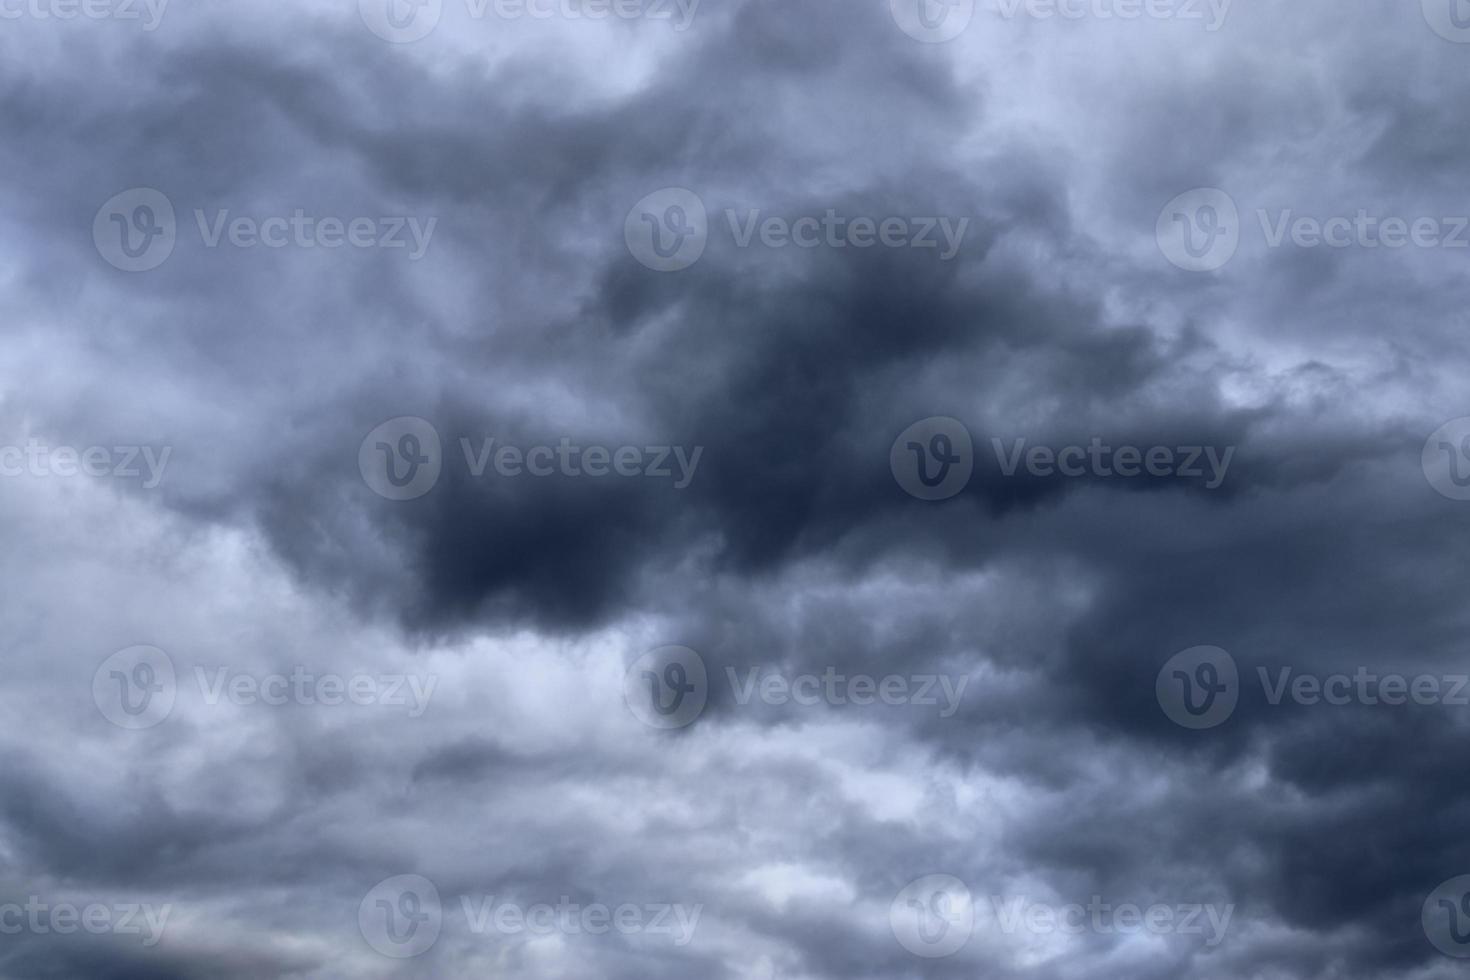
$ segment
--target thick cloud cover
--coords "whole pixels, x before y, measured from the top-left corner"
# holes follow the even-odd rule
[[[531,4],[330,0],[137,4],[0,1],[0,240],[6,356],[0,358],[0,645],[10,682],[0,689],[0,978],[684,978],[1449,978],[1470,953],[1453,878],[1470,872],[1464,636],[1470,424],[1430,435],[1467,414],[1461,95],[1470,78],[1470,39],[1453,4],[830,0]],[[1205,719],[1180,713],[1172,656],[1201,645],[1229,652],[1234,710]],[[909,427],[939,416],[969,433],[971,474],[931,501],[905,462],[948,450]],[[638,928],[532,927],[476,915],[504,904],[637,907]],[[1432,678],[1442,696],[1385,703],[1376,681],[1331,702],[1289,682],[1361,674]],[[663,272],[646,224],[703,229],[704,252]],[[660,715],[647,698],[690,677],[696,651],[698,716]],[[887,218],[932,228],[933,249],[875,240]],[[1096,905],[1168,909],[1175,927],[1131,928]],[[96,931],[28,915],[37,903],[108,915]],[[443,914],[405,903],[402,875],[433,883]],[[862,698],[851,677],[903,678],[906,696]],[[157,934],[119,927],[131,907],[168,913]],[[372,685],[337,698],[300,674]],[[1138,447],[1138,476],[1118,475],[1118,447]],[[1075,472],[1015,453],[1071,453]],[[128,712],[153,681],[168,704]],[[784,220],[801,245],[749,221]]]

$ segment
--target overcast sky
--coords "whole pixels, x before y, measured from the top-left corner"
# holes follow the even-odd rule
[[[1470,8],[1456,0],[423,0],[0,0],[0,664],[0,978],[676,980],[1093,980],[1446,980],[1470,958],[1470,688],[1466,684],[1470,431],[1465,98],[1470,87]]]

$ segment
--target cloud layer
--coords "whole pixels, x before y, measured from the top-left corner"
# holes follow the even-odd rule
[[[1470,723],[1460,696],[1470,431],[1466,410],[1458,91],[1470,75],[1458,8],[1165,2],[494,3],[89,4],[0,3],[0,228],[6,355],[0,362],[0,614],[10,681],[0,693],[0,976],[7,978],[683,978],[1449,978],[1470,950],[1462,752]]]

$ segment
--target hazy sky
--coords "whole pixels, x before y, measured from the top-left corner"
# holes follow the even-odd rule
[[[0,583],[0,979],[503,978],[510,980],[976,980],[1447,980],[1470,958],[1470,688],[1465,684],[1470,463],[1465,94],[1470,91],[1470,4],[1303,0],[0,0]]]

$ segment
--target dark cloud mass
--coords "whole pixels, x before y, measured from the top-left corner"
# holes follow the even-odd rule
[[[1470,81],[1470,19],[1459,0],[1361,6],[1194,0],[296,0],[286,3],[0,0],[0,323],[0,624],[0,980],[505,978],[1446,980],[1470,957],[1470,668],[1466,664],[1470,436],[1460,93]]]

